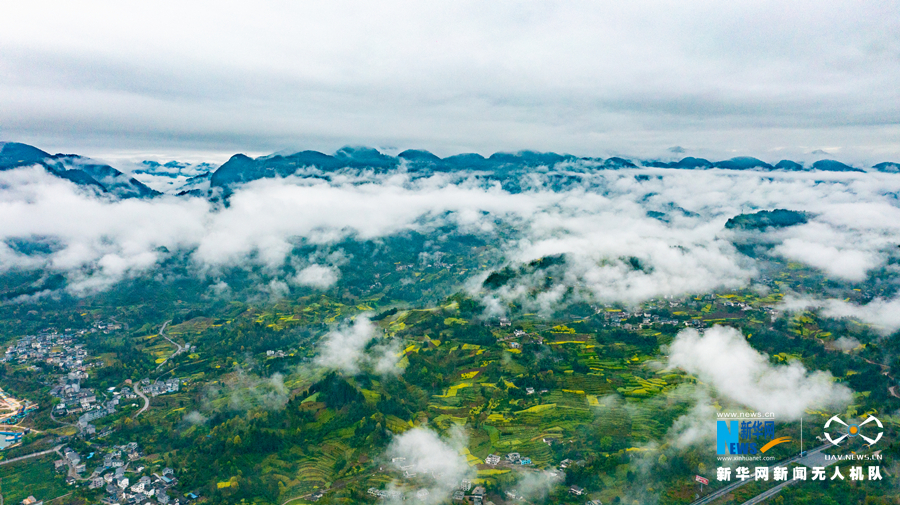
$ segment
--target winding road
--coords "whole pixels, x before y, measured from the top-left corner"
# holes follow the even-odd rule
[[[134,391],[137,395],[143,399],[144,403],[142,407],[135,415],[133,419],[135,419],[139,416],[145,411],[146,411],[149,406],[149,399],[140,389],[139,383],[134,383]]]
[[[172,320],[165,322],[162,326],[158,334],[172,344],[176,346],[176,350],[173,353],[157,366],[157,370],[167,363],[168,361],[184,351],[186,347],[179,344],[174,341],[170,338],[164,333],[167,326]]]

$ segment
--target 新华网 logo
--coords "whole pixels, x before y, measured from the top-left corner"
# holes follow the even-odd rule
[[[776,445],[790,441],[790,437],[775,437],[774,421],[746,420],[717,420],[717,455],[749,455],[764,453]]]

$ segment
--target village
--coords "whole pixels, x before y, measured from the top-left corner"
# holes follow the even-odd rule
[[[177,505],[196,498],[196,495],[179,496],[172,488],[178,483],[174,470],[170,468],[164,468],[156,472],[148,470],[141,461],[144,455],[135,441],[122,445],[105,446],[100,444],[92,444],[92,451],[86,454],[80,453],[68,447],[61,448],[56,451],[62,457],[53,463],[57,472],[66,473],[66,483],[73,486],[87,484],[89,489],[102,489],[106,494],[102,502],[109,505],[146,504]],[[92,462],[97,464],[90,475],[84,476]]]

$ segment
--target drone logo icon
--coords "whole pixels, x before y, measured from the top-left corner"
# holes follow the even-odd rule
[[[883,430],[883,426],[880,420],[871,415],[864,421],[858,424],[848,424],[843,421],[836,415],[828,420],[825,425],[825,436],[827,440],[837,447],[844,439],[849,437],[853,438],[858,436],[867,442],[871,446],[878,442],[883,437],[883,431],[879,431],[877,435],[874,439],[866,436],[861,433],[861,428],[868,423],[874,421],[879,428]],[[827,431],[832,422],[838,423],[846,427],[846,432],[835,439],[832,438],[831,434]]]

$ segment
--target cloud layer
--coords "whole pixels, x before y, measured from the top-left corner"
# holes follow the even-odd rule
[[[322,252],[303,258],[291,255],[298,243],[324,247],[344,239],[374,240],[414,230],[426,233],[443,226],[486,237],[513,265],[556,254],[565,254],[565,264],[554,273],[554,285],[529,298],[528,294],[544,277],[524,278],[491,294],[488,304],[501,310],[505,302],[516,300],[549,311],[568,293],[599,301],[635,303],[654,297],[747,286],[758,273],[756,261],[737,252],[733,240],[767,243],[772,254],[817,267],[837,279],[857,282],[878,271],[885,283],[898,273],[892,262],[900,235],[900,177],[890,173],[777,173],[656,169],[594,170],[576,163],[555,168],[572,180],[565,188],[554,187],[551,178],[539,168],[520,182],[526,191],[513,194],[488,181],[443,174],[414,180],[403,172],[335,177],[329,181],[313,177],[259,180],[237,189],[226,208],[201,198],[164,196],[149,200],[111,200],[88,193],[35,167],[0,172],[0,271],[42,269],[65,274],[70,293],[87,294],[127,278],[147,273],[173,254],[184,253],[197,274],[218,282],[221,270],[236,267],[264,269],[272,279],[267,288],[273,296],[285,296],[294,285],[325,289],[337,282],[348,259],[338,252]],[[725,221],[742,212],[783,207],[810,213],[807,224],[763,233],[725,230]],[[836,317],[853,316],[890,328],[898,326],[891,301],[875,301],[864,309],[834,302],[827,310]],[[42,244],[42,250],[28,256],[16,244],[25,241]],[[219,284],[216,292],[227,292],[227,286]]]
[[[669,364],[697,376],[702,381],[713,387],[718,394],[728,400],[757,412],[774,412],[780,420],[797,420],[808,409],[845,406],[852,398],[852,392],[845,386],[834,383],[830,372],[809,371],[799,362],[793,361],[788,364],[775,366],[769,363],[767,356],[752,348],[739,330],[728,327],[717,326],[700,333],[696,330],[688,329],[681,331],[670,346]]]

